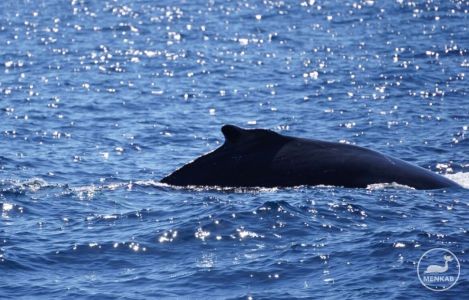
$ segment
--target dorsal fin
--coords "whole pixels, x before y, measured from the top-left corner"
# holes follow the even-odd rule
[[[275,132],[270,130],[260,129],[245,129],[232,125],[225,125],[220,129],[224,135],[225,139],[225,143],[231,144],[235,144],[241,141],[247,141],[262,140],[266,138],[278,138],[283,136]]]
[[[247,130],[241,128],[233,125],[224,125],[221,129],[222,132],[225,138],[226,142],[233,143],[235,143],[241,139],[244,134],[246,134]]]

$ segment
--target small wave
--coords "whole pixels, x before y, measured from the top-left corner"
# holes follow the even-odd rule
[[[43,259],[44,259],[50,262],[58,262],[62,263],[67,262],[69,263],[78,262],[95,257],[96,254],[121,255],[124,253],[144,253],[148,251],[151,244],[134,241],[116,241],[108,240],[106,241],[93,241],[83,242],[83,241],[64,246],[56,249],[52,249],[43,255]]]
[[[142,209],[140,210],[135,210],[127,212],[120,213],[100,214],[96,214],[88,216],[85,219],[86,221],[94,224],[104,222],[104,223],[109,222],[116,222],[124,220],[135,219],[140,219],[151,217],[156,217],[154,218],[162,217],[163,213],[159,211],[154,211],[150,209]]]
[[[0,185],[7,186],[7,187],[3,189],[4,192],[13,191],[21,192],[25,191],[36,192],[42,189],[51,187],[55,187],[58,186],[50,183],[49,183],[43,179],[37,177],[33,177],[33,178],[25,180],[2,180]]]
[[[444,176],[454,181],[463,187],[467,189],[469,189],[469,173],[467,172],[460,172],[452,174],[447,174]]]
[[[94,184],[82,186],[74,187],[70,187],[69,190],[71,193],[76,195],[80,200],[84,200],[86,199],[90,200],[94,198],[95,193],[104,190],[108,190],[110,191],[122,188],[132,189],[133,183],[131,182],[119,182],[115,183],[112,183],[100,185],[94,185]]]
[[[292,212],[297,210],[296,208],[292,206],[287,202],[283,200],[278,200],[280,201],[268,201],[263,204],[256,209],[256,213],[263,213],[272,211],[275,212]]]

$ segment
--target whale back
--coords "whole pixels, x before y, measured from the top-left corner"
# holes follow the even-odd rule
[[[366,187],[371,184],[384,183],[396,183],[413,187],[419,189],[426,189],[450,187],[458,187],[456,183],[440,175],[393,157],[385,155],[375,151],[354,145],[285,136],[269,130],[259,129],[245,129],[232,125],[224,125],[221,130],[225,138],[224,144],[214,151],[204,155],[185,165],[160,181],[171,185],[184,186],[273,187],[308,185],[328,185],[348,187]]]

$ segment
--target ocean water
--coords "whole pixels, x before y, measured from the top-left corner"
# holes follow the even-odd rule
[[[282,189],[177,189],[158,183],[159,179],[198,156],[223,144],[222,124],[271,129],[284,134],[360,145],[390,154],[442,174],[469,188],[469,2],[464,0],[330,1],[325,0],[287,1],[218,1],[82,0],[60,1],[5,0],[0,2],[0,299],[13,299],[469,299],[469,189],[421,191],[390,185],[376,185],[363,190],[334,187],[302,187]],[[426,250],[443,247],[454,253],[460,264],[460,276],[453,288],[436,293],[424,287],[417,276],[418,262]],[[448,267],[456,268],[455,259]]]

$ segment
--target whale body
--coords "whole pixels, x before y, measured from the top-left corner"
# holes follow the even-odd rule
[[[388,183],[395,183],[418,189],[435,189],[459,187],[457,183],[428,170],[393,157],[365,148],[353,145],[287,136],[269,130],[259,129],[244,129],[231,125],[226,125],[221,128],[225,138],[224,144],[214,151],[202,156],[187,164],[161,180],[162,183],[178,186],[256,187],[288,187],[305,185],[314,186],[318,185],[337,186],[352,188],[365,188],[371,184]]]

